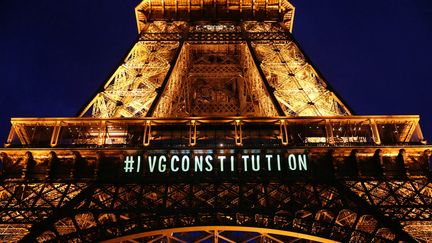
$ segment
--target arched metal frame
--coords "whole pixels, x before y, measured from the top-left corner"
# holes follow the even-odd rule
[[[148,240],[150,239],[154,242],[166,240],[171,240],[174,242],[188,242],[174,235],[180,233],[184,234],[191,233],[206,232],[208,235],[197,235],[192,241],[199,243],[204,241],[208,242],[213,239],[215,243],[218,238],[227,242],[238,242],[238,239],[231,239],[221,233],[224,232],[234,232],[238,233],[245,232],[254,234],[245,234],[244,238],[242,238],[242,242],[255,242],[253,241],[268,239],[278,243],[287,242],[286,240],[289,239],[293,242],[300,240],[307,240],[311,242],[320,242],[327,243],[338,242],[335,241],[315,236],[293,232],[273,229],[249,227],[231,226],[200,226],[194,227],[178,228],[159,230],[124,236],[102,242],[105,243],[126,242],[141,241],[145,239]]]
[[[138,233],[165,229],[214,225],[265,228],[293,232],[340,241],[370,242],[377,241],[408,240],[412,239],[401,228],[361,199],[344,185],[334,181],[301,182],[297,181],[275,182],[259,182],[247,180],[241,181],[221,182],[209,180],[199,183],[193,180],[186,182],[170,182],[167,178],[165,182],[108,184],[99,182],[89,183],[76,195],[49,213],[49,216],[35,223],[23,240],[28,241],[72,241],[80,239],[90,241],[95,239],[106,240]],[[46,210],[46,205],[40,205],[36,210]]]

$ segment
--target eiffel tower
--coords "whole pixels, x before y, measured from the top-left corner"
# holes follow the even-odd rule
[[[5,148],[0,149],[0,241],[109,242],[410,242],[432,242],[432,185],[430,180],[431,146],[425,143],[417,115],[379,116],[355,115],[312,63],[291,34],[295,7],[287,0],[144,0],[135,9],[139,34],[135,42],[118,67],[75,118],[11,118],[12,125]]]

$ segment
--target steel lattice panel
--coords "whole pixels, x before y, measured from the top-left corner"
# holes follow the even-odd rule
[[[432,226],[431,222],[432,184],[427,169],[431,154],[421,132],[418,116],[354,116],[308,58],[291,34],[295,8],[287,1],[205,1],[145,0],[135,8],[139,34],[136,41],[115,71],[91,102],[81,110],[79,118],[27,119],[12,119],[12,129],[6,145],[11,147],[0,151],[1,174],[0,189],[0,241],[38,241],[75,242],[103,240],[139,242],[312,242],[330,239],[343,242],[432,241]],[[187,154],[231,154],[240,158],[242,151],[258,158],[275,152],[282,154],[291,168],[288,153],[304,155],[304,171],[277,174],[268,167],[254,174],[247,170],[246,161],[235,172],[233,158],[230,173],[223,173],[223,165],[209,173],[197,170],[178,173],[173,167],[158,174],[132,167],[134,156],[147,156],[161,152],[172,159],[180,149]],[[306,169],[306,158],[310,163]]]
[[[370,214],[366,206],[341,192],[342,186],[337,182],[328,183],[322,182],[313,183],[307,182],[287,182],[283,183],[271,182],[266,183],[233,181],[233,182],[184,183],[126,184],[102,184],[94,182],[82,191],[81,195],[42,220],[35,222],[26,240],[38,238],[38,240],[56,239],[60,240],[85,239],[90,241],[96,239],[108,239],[136,233],[162,229],[184,227],[211,225],[244,226],[279,229],[339,240],[365,241],[401,239],[405,236],[391,230],[389,225],[378,216]]]

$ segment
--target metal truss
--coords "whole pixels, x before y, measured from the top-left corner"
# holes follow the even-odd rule
[[[23,239],[25,241],[45,241],[49,240],[62,241],[73,241],[80,240],[87,241],[109,239],[161,229],[212,225],[241,226],[276,229],[341,241],[362,242],[379,242],[396,240],[410,240],[409,236],[394,225],[388,223],[382,216],[374,214],[357,199],[352,199],[338,190],[339,184],[329,183],[291,182],[287,183],[275,182],[209,182],[205,183],[189,182],[167,182],[163,183],[137,184],[107,184],[93,183],[79,196],[80,200],[74,200],[34,225]]]
[[[46,241],[89,241],[109,239],[148,232],[183,227],[210,226],[237,226],[262,228],[260,232],[267,232],[271,229],[297,233],[340,241],[363,242],[379,242],[397,240],[411,241],[411,237],[423,242],[430,240],[431,228],[430,222],[432,195],[432,185],[422,164],[430,160],[430,151],[417,148],[402,150],[398,148],[383,148],[374,152],[373,148],[336,148],[332,150],[316,147],[309,147],[311,173],[300,177],[264,173],[257,176],[244,173],[226,176],[219,173],[201,176],[192,174],[172,175],[155,175],[147,174],[142,177],[128,177],[118,169],[126,152],[131,153],[130,149],[113,149],[97,151],[93,149],[82,149],[73,153],[68,149],[58,149],[54,151],[33,149],[33,154],[19,149],[6,149],[0,156],[1,162],[5,167],[4,179],[0,183],[0,235],[4,241]],[[354,161],[358,166],[353,174],[346,166]],[[377,174],[371,163],[379,163],[383,174]],[[395,165],[399,159],[403,159],[404,169]],[[183,237],[191,237],[196,234],[185,233]]]
[[[79,115],[83,116],[91,110],[91,116],[103,118],[118,117],[145,117],[153,101],[157,95],[157,90],[162,84],[165,77],[175,62],[176,57],[180,48],[180,40],[166,41],[154,41],[144,40],[145,36],[143,39],[139,39],[125,58],[123,62],[108,80],[102,89],[85,108]],[[149,24],[147,33],[151,34],[161,32],[168,32],[181,29],[183,23],[179,22],[168,24],[165,22],[157,22]]]
[[[105,241],[106,243],[113,242],[177,242],[181,243],[194,242],[198,243],[207,242],[211,242],[215,243],[220,242],[226,242],[231,243],[242,242],[246,243],[259,242],[291,243],[310,242],[336,242],[330,240],[314,236],[307,235],[295,232],[290,232],[286,231],[260,228],[231,226],[200,226],[196,227],[179,228],[154,231],[127,236]]]
[[[138,41],[120,66],[106,84],[103,89],[84,110],[81,115],[85,115],[88,110],[92,109],[91,116],[102,118],[127,117],[145,117],[228,116],[239,115],[250,116],[272,116],[276,115],[303,116],[323,116],[350,115],[351,112],[312,65],[286,28],[276,22],[245,21],[240,24],[233,22],[216,23],[206,22],[195,24],[179,21],[170,22],[162,21],[156,21],[149,23],[139,36]]]
[[[407,232],[420,242],[432,242],[432,228],[431,215],[432,211],[430,207],[432,203],[432,183],[428,179],[422,178],[409,180],[403,179],[390,181],[384,180],[358,181],[346,181],[345,185],[371,205],[377,208],[380,212],[389,217],[400,222],[406,232]]]
[[[97,146],[104,147],[121,146],[134,148],[152,146],[157,144],[174,148],[188,146],[213,146],[217,139],[227,145],[242,147],[242,143],[234,140],[247,140],[246,146],[261,147],[264,139],[274,146],[354,146],[377,145],[419,145],[425,143],[419,124],[419,116],[376,116],[294,117],[280,116],[256,118],[243,116],[209,117],[189,117],[175,118],[154,118],[150,117],[129,119],[73,118],[46,118],[42,120],[37,118],[13,118],[11,130],[5,146],[10,147],[42,147]],[[168,84],[167,95],[162,98],[159,106],[166,110],[157,109],[156,116],[177,115],[179,110],[184,115],[192,113],[199,115],[223,113],[230,114],[242,111],[248,114],[265,114],[276,112],[273,108],[271,100],[263,89],[263,85],[255,68],[245,73],[251,76],[246,83],[238,76],[236,66],[222,65],[223,68],[232,68],[232,73],[226,72],[227,82],[214,81],[207,90],[198,89],[206,83],[196,77],[205,77],[198,69],[204,68],[208,70],[215,67],[216,72],[220,66],[204,65],[198,64],[191,69],[197,76],[192,76],[185,80],[179,91]],[[227,95],[221,95],[222,86],[217,94],[211,87],[233,82],[229,75],[233,75],[241,85],[237,90],[244,89],[248,91],[257,89],[255,93],[250,93],[245,97],[240,95],[245,92],[234,92],[230,89],[224,89],[234,97]],[[213,136],[215,129],[223,130],[225,135],[217,138]],[[258,141],[254,140],[258,132],[267,135]],[[205,99],[216,93],[216,98],[210,102]],[[194,98],[187,95],[194,92]],[[238,107],[232,104],[240,103]],[[174,130],[178,132],[168,132]]]
[[[190,48],[189,45],[184,45],[180,53],[178,60],[166,83],[162,88],[160,94],[161,94],[160,99],[156,100],[154,104],[154,112],[149,113],[149,116],[164,117],[188,116],[187,101],[187,92],[190,86],[190,83],[186,82],[187,78],[187,73],[183,70],[187,70],[189,66],[190,58],[188,54]]]
[[[272,116],[277,114],[260,77],[245,44],[215,45],[209,46],[197,44],[186,44],[180,56],[177,64],[168,83],[167,89],[162,94],[162,98],[153,116],[158,117],[177,117],[200,116],[226,116],[239,115]]]
[[[274,23],[255,24],[245,23],[245,30],[256,35],[250,37],[252,42],[253,49],[256,53],[261,65],[260,65],[266,76],[268,81],[274,90],[274,94],[287,115],[298,116],[317,116],[348,115],[352,113],[349,110],[336,95],[304,55],[297,44],[287,31],[284,31],[283,27]],[[283,40],[273,40],[271,41],[260,39],[258,33],[263,32],[283,33],[288,36]],[[252,38],[258,38],[256,41]]]
[[[189,21],[200,21],[204,20],[209,21],[255,20],[262,21],[279,21],[285,25],[291,32],[293,24],[295,8],[289,1],[283,0],[251,1],[215,0],[186,1],[172,0],[153,0],[149,1],[143,1],[135,8],[138,31],[141,32],[145,31],[146,23],[153,21],[167,20],[174,21],[178,20]]]
[[[113,117],[142,117],[146,115],[149,108],[156,95],[156,89],[161,86],[161,82],[169,68],[169,61],[172,56],[172,52],[178,47],[177,43],[148,43],[139,42],[135,46],[123,65],[119,67],[112,77],[105,86],[105,89],[97,95],[93,102],[92,112],[92,116],[104,118]]]
[[[313,65],[291,34],[295,8],[286,0],[246,1],[222,0],[149,0],[137,5],[136,12],[139,36],[131,49],[106,83],[80,113],[79,118],[31,119],[12,119],[12,128],[5,149],[0,150],[0,241],[45,242],[91,242],[103,240],[110,242],[394,242],[432,242],[432,185],[429,172],[431,147],[426,145],[418,123],[419,116],[354,116]],[[144,171],[132,175],[122,170],[125,157],[138,154],[146,156],[155,151],[165,153],[168,158],[179,150],[192,152],[199,151],[236,156],[245,151],[259,156],[277,152],[287,156],[289,152],[304,154],[310,163],[304,174],[263,171],[252,174],[238,164],[238,170],[226,175],[217,169],[201,174],[191,171],[176,174],[174,168],[157,175]]]
[[[4,182],[0,184],[0,216],[1,220],[0,227],[0,241],[7,242],[14,242],[19,240],[28,233],[33,224],[40,222],[57,210],[61,208],[88,186],[85,182],[76,183],[72,182],[33,183],[26,181],[17,181],[15,182]]]

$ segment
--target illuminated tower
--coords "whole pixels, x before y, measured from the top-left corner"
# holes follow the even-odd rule
[[[308,58],[291,34],[295,8],[286,0],[187,0],[145,0],[135,8],[139,35],[123,62],[76,118],[13,118],[11,131],[5,148],[0,150],[0,160],[3,168],[0,186],[0,241],[85,241],[108,240],[112,242],[341,242],[432,241],[432,185],[429,178],[430,146],[424,141],[417,116],[356,116],[331,87]]]

